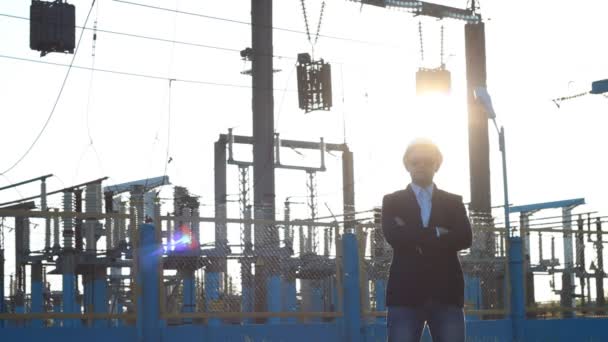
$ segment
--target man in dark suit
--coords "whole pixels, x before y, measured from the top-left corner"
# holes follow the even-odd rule
[[[406,188],[384,196],[382,207],[382,228],[386,239],[393,249],[393,259],[391,264],[386,296],[386,304],[388,309],[387,326],[388,342],[419,342],[425,325],[428,324],[434,342],[465,342],[465,328],[463,307],[464,297],[464,279],[457,252],[471,247],[472,235],[467,213],[460,196],[439,189],[433,184],[433,179],[442,162],[442,156],[437,146],[429,140],[417,139],[409,145],[403,157],[404,166],[411,176],[411,182]]]

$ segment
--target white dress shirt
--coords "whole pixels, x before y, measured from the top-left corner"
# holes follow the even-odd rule
[[[422,187],[414,183],[411,183],[412,190],[414,191],[418,204],[420,208],[420,213],[422,222],[424,228],[428,228],[432,206],[432,199],[434,184],[432,184],[426,187]],[[435,229],[438,238],[440,235],[439,230]]]
[[[432,184],[426,187],[422,187],[414,183],[411,183],[411,186],[415,194],[418,204],[420,208],[420,213],[423,225],[423,227],[428,227],[429,220],[432,207],[432,197],[434,185]]]

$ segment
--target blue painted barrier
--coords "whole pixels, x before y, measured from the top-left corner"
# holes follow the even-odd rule
[[[161,255],[158,251],[160,244],[155,238],[153,226],[145,224],[140,227],[139,249],[137,253],[137,303],[138,315],[137,326],[109,327],[104,320],[95,320],[93,327],[81,327],[79,319],[66,319],[61,327],[36,328],[33,320],[29,327],[2,327],[0,333],[1,341],[20,341],[38,340],[52,342],[107,342],[139,341],[146,342],[185,341],[189,340],[250,342],[309,341],[379,342],[386,340],[386,325],[384,321],[372,319],[366,321],[362,318],[360,301],[358,245],[355,234],[345,233],[342,238],[343,250],[343,317],[327,323],[311,322],[304,324],[292,319],[270,319],[267,324],[219,324],[220,319],[210,320],[208,324],[192,324],[177,326],[165,326],[161,324],[159,308],[159,266]],[[528,342],[553,341],[557,342],[576,341],[608,341],[608,319],[602,318],[593,319],[589,318],[542,320],[525,320],[522,244],[520,237],[510,238],[509,253],[510,286],[511,290],[510,305],[511,310],[507,319],[497,320],[483,320],[467,318],[467,342],[508,342],[515,341]],[[297,306],[295,281],[286,281],[277,276],[269,277],[268,289],[277,290],[268,299],[269,311],[295,311]],[[75,299],[75,276],[67,267],[63,272],[63,312],[80,312]],[[107,283],[97,276],[92,287],[95,313],[107,309]],[[205,288],[207,295],[208,305],[219,299],[219,274],[210,272],[206,276]],[[38,297],[42,298],[42,283],[32,282],[31,312],[42,310]],[[377,309],[383,310],[383,281],[376,281]],[[186,303],[193,297],[194,287],[184,287]],[[313,289],[313,293],[316,297],[315,308],[319,308],[320,291]],[[68,255],[66,264],[70,265],[72,255]],[[17,310],[24,311],[25,307],[20,306]]]

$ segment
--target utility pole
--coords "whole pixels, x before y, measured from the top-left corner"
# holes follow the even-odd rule
[[[272,0],[251,0],[252,31],[252,47],[253,51],[252,72],[253,146],[253,163],[254,219],[275,220],[275,183],[273,147],[274,139],[273,69]],[[255,271],[255,312],[267,312],[267,280],[279,271],[278,265],[273,265],[279,261],[267,256],[257,259]],[[254,237],[256,254],[270,255],[279,249],[278,230],[272,225],[256,223]]]
[[[478,87],[486,87],[485,27],[483,22],[465,23],[466,76],[467,80],[468,127],[469,145],[470,183],[471,202],[469,208],[471,212],[487,214],[491,213],[490,181],[489,152],[488,119],[483,108],[475,103],[474,90]]]

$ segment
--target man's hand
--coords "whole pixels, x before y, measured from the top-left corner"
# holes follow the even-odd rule
[[[440,237],[443,235],[448,234],[449,232],[449,230],[445,228],[441,227],[436,227],[437,236]]]
[[[395,216],[394,220],[398,227],[403,227],[405,226],[405,222],[404,221],[401,217],[397,216]],[[416,246],[415,248],[418,254],[422,255],[423,253],[423,252],[420,246]]]
[[[400,226],[405,226],[405,221],[404,223],[403,219],[398,216],[395,216],[394,220],[397,225]]]

